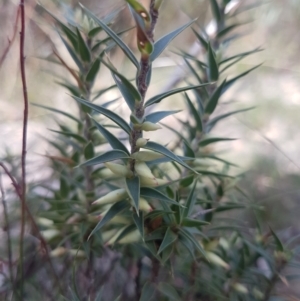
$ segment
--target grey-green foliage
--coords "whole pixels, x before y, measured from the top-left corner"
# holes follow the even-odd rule
[[[53,108],[43,107],[70,119],[76,124],[72,127],[58,120],[55,140],[49,140],[49,144],[56,149],[56,155],[50,156],[53,173],[51,179],[42,185],[50,193],[37,196],[42,202],[37,221],[49,247],[50,256],[55,262],[54,269],[59,270],[59,264],[66,264],[66,272],[61,277],[62,286],[68,287],[71,265],[76,263],[73,278],[73,288],[64,292],[66,298],[73,300],[107,300],[104,293],[97,293],[104,284],[103,292],[112,288],[105,282],[113,281],[114,263],[107,250],[111,250],[120,256],[117,272],[128,274],[108,296],[122,300],[257,300],[270,300],[273,285],[292,256],[272,230],[248,229],[242,221],[230,219],[226,212],[244,209],[258,210],[238,186],[239,177],[234,175],[235,164],[227,161],[213,149],[216,142],[230,143],[231,137],[210,136],[210,132],[218,122],[223,122],[232,115],[249,109],[234,110],[214,116],[226,90],[255,68],[224,78],[223,71],[232,67],[232,63],[258,51],[258,49],[228,57],[224,55],[224,48],[229,46],[227,41],[237,27],[228,25],[224,7],[231,1],[209,1],[217,27],[217,33],[211,38],[192,21],[156,41],[152,41],[152,18],[158,14],[160,19],[165,17],[156,10],[161,1],[154,1],[157,5],[149,11],[136,0],[126,0],[136,22],[138,55],[124,41],[121,34],[114,32],[110,26],[115,14],[101,19],[85,7],[81,7],[84,24],[66,24],[55,17],[57,27],[62,41],[77,67],[76,71],[69,68],[63,57],[55,51],[52,57],[72,76],[60,84],[67,89],[78,106],[80,114],[73,116],[67,108],[63,112]],[[152,62],[160,56],[175,37],[187,31],[189,27],[193,28],[197,40],[203,49],[201,57],[182,52],[188,71],[188,81],[196,83],[155,95],[149,100],[146,93],[150,80]],[[160,111],[160,103],[167,97],[182,93],[176,96],[186,103],[186,121],[176,118],[177,111]],[[114,57],[110,55],[112,49],[119,47],[135,69],[136,84],[132,83],[133,73],[120,73],[114,65]],[[159,133],[161,125],[174,132],[176,140],[170,147],[145,139],[147,131]],[[116,85],[97,91],[93,88],[104,67],[109,70]],[[102,95],[110,89],[118,89],[122,98],[103,103]],[[159,122],[167,116],[174,116],[180,125],[177,129]],[[271,275],[267,277],[257,264],[258,259],[263,260],[269,265]],[[100,257],[110,262],[112,269],[105,272],[97,262]],[[128,107],[127,114],[120,114],[118,108],[121,104]],[[144,114],[144,109],[150,106],[155,107],[155,113]],[[136,285],[133,293],[124,288],[132,282]],[[56,286],[52,291],[54,299],[60,294]],[[132,268],[138,269],[134,279],[130,272]]]

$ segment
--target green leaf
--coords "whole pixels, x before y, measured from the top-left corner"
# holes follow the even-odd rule
[[[218,62],[217,64],[215,53],[210,43],[208,45],[208,77],[210,81],[217,81],[219,77],[219,73]]]
[[[81,35],[81,34],[78,29],[79,28],[76,28],[78,43],[78,51],[82,60],[85,62],[90,62],[91,60],[91,55],[89,49]]]
[[[182,301],[182,299],[177,292],[170,284],[162,282],[161,281],[158,285],[158,288],[160,292],[164,295],[170,299],[168,300],[177,301]]]
[[[144,240],[144,212],[140,211],[142,212],[139,212],[139,216],[136,211],[135,213],[134,211],[133,215],[133,219],[135,223],[136,226],[140,232],[141,235]]]
[[[159,254],[164,250],[170,245],[176,241],[177,240],[177,236],[172,230],[169,226],[166,232],[163,240],[157,253],[158,254]]]
[[[172,111],[162,111],[151,113],[145,117],[145,121],[150,121],[148,122],[156,123],[163,119],[164,118],[168,116],[173,115],[179,112],[181,112],[181,110],[174,110]]]
[[[190,175],[192,176],[189,176],[185,178],[180,181],[180,186],[182,187],[186,187],[190,186],[193,182],[194,178],[194,175]]]
[[[228,89],[239,79],[245,76],[262,65],[263,64],[259,64],[253,67],[254,68],[249,69],[246,71],[235,77],[230,80],[227,81],[222,92],[223,93],[225,93],[227,90]]]
[[[193,116],[196,122],[197,130],[200,132],[204,131],[203,130],[203,126],[200,114],[199,114],[189,97],[187,93],[185,93],[185,95],[188,105]]]
[[[99,57],[97,57],[93,63],[91,67],[86,76],[86,81],[90,83],[93,83],[99,71],[100,67],[100,65],[101,61]]]
[[[276,234],[271,228],[269,225],[269,228],[274,239],[276,244],[276,247],[277,251],[281,251],[282,252],[284,251],[284,247],[282,243]]]
[[[80,70],[83,71],[84,69],[82,64],[76,53],[73,49],[63,37],[59,34],[61,39],[69,53],[72,58]],[[77,43],[76,46],[75,50],[77,50]]]
[[[84,152],[84,156],[86,160],[88,160],[94,157],[95,153],[94,155],[94,147],[92,141],[90,141],[85,147]]]
[[[204,37],[193,28],[192,29],[198,40],[202,46],[205,50],[208,50],[208,43]]]
[[[30,103],[34,106],[46,109],[51,111],[54,112],[58,113],[67,117],[75,121],[80,125],[82,125],[82,121],[77,118],[66,112],[59,110],[58,109],[46,106],[34,103]]]
[[[220,22],[222,18],[221,16],[221,12],[219,6],[217,2],[217,0],[210,0],[212,12],[217,23],[219,23]]]
[[[131,111],[133,111],[135,107],[136,102],[142,101],[141,100],[141,95],[128,79],[121,74],[114,68],[108,64],[104,61],[102,61],[103,63],[112,73],[113,78],[120,91],[126,102]]]
[[[221,65],[237,58],[242,58],[247,56],[258,52],[263,51],[263,49],[259,48],[257,48],[251,51],[246,52],[235,55],[222,60],[220,63],[220,65]]]
[[[219,99],[222,94],[224,87],[226,83],[226,78],[222,83],[214,92],[210,98],[205,108],[205,113],[210,115],[211,114],[212,114],[217,106]]]
[[[79,167],[95,165],[115,160],[121,159],[125,159],[129,158],[129,155],[123,151],[119,150],[110,150],[112,151],[107,151],[107,152],[101,155],[87,161],[78,166],[81,166]]]
[[[226,174],[214,172],[206,170],[202,170],[197,168],[196,170],[199,174],[204,175],[210,176],[214,176],[218,178],[223,177],[234,178],[236,177],[232,176]]]
[[[153,296],[154,296],[155,291],[155,287],[154,284],[148,281],[144,284],[141,294],[141,296],[139,300],[140,301],[151,301]]]
[[[197,227],[211,224],[209,223],[208,222],[196,219],[184,218],[182,222],[182,226],[189,227]]]
[[[160,55],[173,39],[194,22],[196,21],[194,20],[191,21],[177,29],[161,38],[157,41],[156,41],[154,45],[154,49],[150,57],[150,59],[152,62]]]
[[[108,222],[114,217],[118,214],[124,210],[129,207],[129,205],[128,201],[124,200],[125,201],[120,201],[112,205],[105,215],[101,220],[95,227],[90,234],[88,238],[88,239],[98,231]]]
[[[210,131],[219,121],[220,121],[232,115],[236,114],[250,110],[254,109],[254,107],[250,107],[248,108],[242,109],[229,112],[218,116],[210,120],[209,121],[207,124],[207,129],[208,127]]]
[[[71,43],[74,49],[77,49],[77,39],[76,34],[60,21],[57,17],[44,7],[42,5],[38,4],[41,8],[53,18],[54,18],[61,28],[62,30],[65,34]]]
[[[104,115],[111,120],[121,127],[123,130],[129,134],[131,133],[131,129],[127,122],[118,114],[115,113],[101,106],[97,105],[94,104],[83,99],[78,97],[72,96],[75,100],[88,107],[94,110],[99,113]]]
[[[107,26],[104,22],[99,19],[90,11],[82,5],[80,4],[83,9],[87,15],[91,18],[107,33],[122,50],[125,54],[131,61],[136,67],[138,69],[140,68],[138,60],[136,58],[133,53],[127,45],[120,39],[118,35]]]
[[[87,143],[86,139],[79,135],[74,133],[62,131],[51,130],[50,128],[50,131],[63,135],[69,137],[73,138],[79,142],[82,143]]]
[[[200,244],[198,242],[191,233],[186,230],[187,229],[180,228],[179,231],[180,234],[194,245],[202,255],[204,255],[205,258],[206,256],[204,249],[200,246]]]
[[[170,203],[172,204],[179,205],[177,202],[171,199],[159,191],[155,189],[146,187],[142,187],[140,190],[141,197],[142,196],[148,198],[156,199],[161,201],[164,202]]]
[[[241,25],[242,24],[233,24],[231,25],[230,25],[221,30],[217,33],[217,38],[219,39],[221,38],[231,31],[237,27]]]
[[[69,185],[67,181],[64,177],[61,177],[60,180],[60,196],[64,199],[68,197],[70,190]]]
[[[139,208],[140,190],[140,180],[138,176],[136,176],[132,178],[126,178],[126,183],[127,191],[134,204],[137,214],[139,214]]]
[[[177,156],[172,152],[163,146],[154,142],[150,141],[148,141],[148,142],[144,147],[144,148],[149,149],[156,152],[160,153],[178,163],[188,169],[194,172],[195,172],[194,170],[183,161]]]
[[[129,152],[122,142],[106,129],[101,125],[98,123],[93,119],[94,122],[97,128],[101,133],[107,140],[113,149],[120,150],[128,154],[129,156]]]
[[[197,180],[195,180],[194,184],[190,192],[186,202],[186,208],[184,209],[183,216],[185,218],[190,215],[192,210],[193,210],[195,202],[196,199],[194,195],[197,183]]]
[[[209,83],[206,83],[202,84],[193,86],[189,86],[175,89],[169,91],[155,96],[151,98],[145,103],[145,107],[147,107],[155,103],[158,103],[163,99],[172,95],[189,90],[196,89],[210,85]]]
[[[222,141],[233,141],[237,139],[231,138],[221,138],[213,137],[211,138],[207,138],[200,141],[199,145],[200,147],[204,147],[210,144]]]

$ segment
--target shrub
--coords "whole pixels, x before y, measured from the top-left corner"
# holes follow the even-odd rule
[[[30,185],[29,193],[30,203],[37,202],[40,208],[35,220],[39,228],[33,228],[31,233],[40,243],[32,242],[19,264],[24,266],[24,278],[16,276],[5,283],[3,291],[15,290],[15,299],[28,300],[121,300],[271,300],[272,295],[281,298],[274,288],[277,281],[284,279],[283,270],[293,258],[291,250],[285,247],[274,231],[258,220],[254,230],[238,218],[237,210],[263,210],[251,201],[239,186],[240,175],[234,175],[236,164],[226,161],[214,148],[215,143],[230,142],[231,138],[210,134],[214,128],[232,115],[246,111],[251,108],[215,113],[223,95],[231,86],[258,66],[232,76],[230,70],[239,61],[261,50],[260,48],[230,56],[225,55],[232,41],[238,37],[234,33],[239,24],[231,21],[241,8],[225,14],[231,0],[209,1],[217,31],[210,35],[191,21],[155,41],[154,35],[157,19],[165,17],[158,14],[162,1],[152,0],[148,10],[137,0],[126,0],[135,23],[138,55],[131,50],[121,36],[133,28],[114,33],[111,26],[117,11],[100,19],[84,6],[77,8],[83,16],[65,23],[42,6],[41,11],[52,16],[63,44],[76,65],[75,71],[55,48],[49,60],[63,67],[65,72],[59,84],[65,87],[78,106],[78,116],[73,115],[67,108],[63,111],[43,105],[38,106],[62,115],[66,121],[57,120],[58,130],[51,130],[59,136],[47,140],[57,153],[48,157],[52,175],[37,185]],[[187,72],[183,78],[177,77],[181,84],[148,98],[148,89],[151,85],[152,64],[178,35],[192,28],[202,55],[194,55],[182,50],[176,51],[185,63]],[[174,94],[174,100],[185,103],[184,115],[177,110],[161,110],[161,104]],[[116,84],[95,90],[94,85],[100,75],[107,82],[100,71],[106,67]],[[125,73],[115,66],[112,50],[121,49],[125,58]],[[112,90],[118,90],[121,97],[104,102],[103,95]],[[171,131],[174,139],[161,139],[162,131]],[[176,125],[161,121],[171,115]],[[19,282],[24,283],[24,298],[19,287]],[[153,130],[152,139],[146,138]]]

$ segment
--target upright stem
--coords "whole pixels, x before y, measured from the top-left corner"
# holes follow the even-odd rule
[[[137,104],[133,113],[138,119],[143,120],[144,116],[145,108],[144,106],[145,98],[148,88],[147,78],[149,73],[151,70],[151,64],[149,55],[142,54],[140,62],[140,68],[137,75],[137,87],[139,92],[141,96],[141,101]],[[154,40],[154,31],[158,16],[158,12],[155,6],[155,0],[151,0],[150,4],[150,8],[149,12],[151,17],[151,25],[147,33],[148,38],[152,43]],[[139,151],[139,147],[137,147],[136,142],[138,138],[142,137],[142,130],[133,128],[130,141],[131,147],[131,153],[135,153],[135,152]],[[134,165],[135,161],[131,159],[130,165],[130,169],[134,172]]]
[[[22,171],[21,188],[22,199],[21,200],[21,222],[20,245],[20,265],[21,287],[21,300],[23,300],[24,284],[23,286],[24,278],[23,280],[24,275],[23,262],[23,244],[25,228],[25,222],[26,200],[26,167],[27,137],[28,115],[28,99],[26,79],[25,66],[24,46],[25,42],[25,9],[24,0],[20,0],[20,11],[21,21],[20,44],[20,63],[23,92],[24,106],[23,123],[22,146],[21,167]]]

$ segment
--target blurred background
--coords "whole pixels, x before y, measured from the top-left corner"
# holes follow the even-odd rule
[[[236,162],[241,167],[233,171],[237,174],[244,173],[242,185],[255,202],[265,206],[265,210],[261,212],[266,221],[278,231],[295,235],[299,232],[300,222],[298,217],[300,210],[300,120],[299,116],[300,104],[300,34],[300,0],[278,0],[262,1],[242,0],[233,2],[249,9],[237,16],[244,24],[235,31],[243,36],[239,39],[233,42],[228,49],[228,55],[261,47],[265,51],[259,52],[240,62],[228,73],[229,78],[246,70],[260,63],[264,64],[240,81],[223,96],[221,110],[232,110],[250,107],[254,109],[232,117],[214,129],[214,134],[219,137],[226,136],[238,139],[229,143],[220,144],[219,150],[226,159]],[[64,49],[56,32],[51,18],[41,12],[35,0],[27,0],[26,62],[29,98],[30,102],[55,107],[65,111],[75,111],[76,106],[64,89],[55,83],[67,75],[66,71],[45,60],[51,52],[54,44],[72,66],[72,61]],[[0,157],[4,158],[9,155],[16,160],[20,152],[23,108],[19,66],[19,35],[17,29],[15,39],[0,67]],[[30,181],[36,181],[47,176],[48,172],[43,154],[52,154],[44,138],[54,134],[48,130],[55,128],[55,115],[31,105],[28,138],[28,164],[30,171]],[[162,15],[156,30],[156,38],[194,18],[198,18],[197,23],[208,30],[213,30],[209,0],[165,0]],[[195,50],[195,37],[189,28],[176,39],[156,64],[149,96],[160,93],[176,78],[184,77],[186,71],[182,65],[180,57],[173,52],[178,48],[187,51]],[[100,17],[117,8],[122,12],[116,17],[113,27],[116,31],[132,26],[130,15],[122,0],[100,1],[102,0],[82,0],[81,2]],[[0,0],[0,58],[13,35],[18,4],[18,0]],[[42,4],[59,17],[71,18],[70,8],[76,7],[76,1],[63,1],[43,0]],[[174,109],[184,107],[180,97],[174,97],[165,102],[163,106]],[[113,82],[107,70],[103,70],[103,76],[98,79],[97,86],[103,87]],[[123,55],[117,50],[113,52],[115,65],[122,66]],[[123,37],[135,49],[134,31],[130,31]],[[117,97],[116,92],[106,93],[107,101]],[[132,71],[125,66],[122,71],[128,74]],[[170,117],[167,121],[171,125],[175,120]],[[252,217],[250,213],[248,217],[251,222]]]

